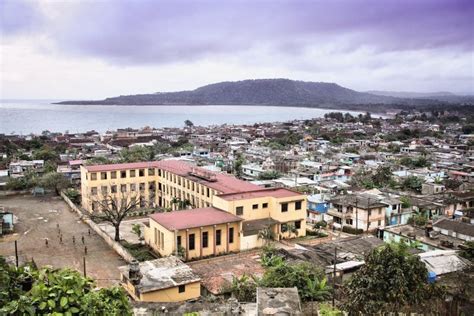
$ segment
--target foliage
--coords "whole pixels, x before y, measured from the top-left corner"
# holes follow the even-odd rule
[[[258,177],[259,180],[270,180],[279,178],[282,175],[277,171],[267,171],[260,173]]]
[[[368,314],[379,312],[399,312],[407,308],[411,310],[418,308],[424,303],[431,298],[438,295],[436,286],[428,284],[427,278],[428,272],[425,265],[417,255],[411,255],[408,251],[408,247],[404,242],[398,243],[387,244],[373,250],[365,257],[365,265],[355,272],[344,288],[344,306],[350,313],[355,315],[359,313]]]
[[[327,222],[323,220],[316,222],[313,227],[316,229],[324,228],[327,227]]]
[[[181,210],[181,209],[185,209],[192,205],[190,201],[191,200],[186,199],[182,200],[179,198],[173,197],[170,204],[177,205],[177,208]]]
[[[81,199],[81,195],[79,191],[77,189],[71,188],[69,188],[64,192],[67,197],[75,204],[79,204]]]
[[[343,316],[343,312],[336,308],[334,308],[328,304],[324,304],[324,303],[319,305],[319,315],[322,316]]]
[[[120,162],[125,163],[137,162],[144,161],[149,161],[154,159],[154,153],[152,149],[148,147],[136,146],[134,146],[134,147],[121,150],[120,153]]]
[[[93,165],[108,164],[112,163],[112,161],[106,157],[98,156],[96,157],[95,157],[88,159],[85,161],[85,165]]]
[[[57,195],[59,195],[61,190],[65,189],[66,188],[71,184],[69,180],[62,174],[57,172],[51,172],[45,174],[41,177],[39,182],[41,186],[42,186],[47,189],[51,189],[54,190]]]
[[[275,239],[275,235],[273,231],[270,227],[266,227],[258,232],[258,239],[263,239],[265,243],[265,244]]]
[[[414,213],[408,220],[407,224],[412,224],[416,226],[423,227],[427,224],[428,220],[427,216],[425,214],[421,213]]]
[[[137,236],[140,240],[142,237],[141,225],[137,223],[138,224],[133,224],[132,227],[132,232],[137,235]]]
[[[234,173],[237,177],[241,178],[243,174],[242,166],[244,163],[244,158],[242,154],[238,154],[235,160],[234,159],[233,167]]]
[[[185,126],[188,127],[193,127],[194,125],[194,123],[188,119],[184,121]]]
[[[471,261],[474,261],[474,241],[467,241],[462,245],[460,246],[461,250],[459,251],[459,255]]]
[[[255,277],[244,274],[240,278],[234,276],[231,284],[230,291],[237,300],[241,302],[256,302],[256,292],[258,280]]]
[[[130,254],[137,260],[141,262],[156,259],[156,258],[151,252],[148,246],[139,244],[132,244],[125,241],[122,241],[121,243],[123,247],[127,249]]]
[[[95,284],[92,279],[83,277],[76,271],[65,269],[55,269],[48,267],[37,270],[32,267],[12,267],[5,264],[4,260],[0,257],[0,276],[2,281],[0,285],[0,300],[1,305],[0,314],[29,315],[132,315],[130,304],[124,290],[118,287],[95,290]]]
[[[262,248],[261,259],[261,263],[263,267],[271,267],[276,266],[282,263],[284,258],[279,255],[278,254],[278,250],[272,245],[266,245]]]
[[[446,189],[450,190],[454,190],[459,188],[459,186],[461,186],[463,182],[459,180],[453,179],[446,179],[443,181],[443,185],[444,183]]]
[[[400,196],[401,206],[403,208],[408,208],[412,206],[411,201],[408,196],[402,196],[401,198]]]
[[[25,177],[14,178],[10,177],[7,182],[6,187],[9,190],[26,190],[31,188],[35,186],[37,182],[35,178],[27,177],[29,176],[23,176]]]
[[[399,162],[403,165],[410,168],[422,168],[430,166],[430,164],[428,160],[423,156],[420,156],[415,159],[413,159],[409,157],[405,157],[401,158]]]
[[[393,179],[392,174],[390,167],[381,165],[374,171],[376,172],[371,172],[366,170],[362,170],[356,173],[351,179],[351,181],[354,185],[368,189],[384,187],[388,186],[393,187],[395,183]]]
[[[423,182],[419,177],[413,176],[408,176],[403,180],[401,184],[402,188],[420,193],[421,193],[422,184]]]
[[[354,228],[350,226],[343,226],[342,231],[346,233],[358,235],[363,233],[363,229],[357,228],[359,229]]]

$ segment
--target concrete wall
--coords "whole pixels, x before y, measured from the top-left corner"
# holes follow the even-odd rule
[[[71,209],[78,214],[82,221],[88,225],[92,229],[101,237],[103,238],[105,242],[127,262],[131,262],[134,258],[121,244],[117,242],[105,232],[94,222],[83,213],[62,191],[61,196]]]

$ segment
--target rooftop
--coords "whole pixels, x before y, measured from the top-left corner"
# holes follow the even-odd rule
[[[283,188],[271,188],[263,189],[258,186],[259,190],[254,190],[242,192],[230,193],[224,194],[220,194],[219,197],[225,200],[230,201],[240,200],[247,199],[252,199],[264,197],[284,198],[293,197],[301,197],[303,200],[304,198],[303,194],[289,189]]]
[[[302,315],[300,302],[300,298],[296,287],[290,288],[264,288],[258,287],[256,296],[257,302],[257,307],[258,315]]]
[[[206,226],[215,225],[233,222],[238,222],[242,220],[241,218],[229,213],[213,207],[209,207],[207,208],[200,208],[188,210],[175,211],[162,213],[157,213],[150,215],[150,218],[171,231]]]
[[[433,224],[433,227],[453,231],[457,233],[458,233],[469,236],[474,237],[474,225],[468,223],[446,219],[442,219],[437,222]]]
[[[198,167],[197,167],[185,162],[176,160],[164,160],[160,161],[156,161],[116,164],[112,164],[88,166],[84,166],[88,172],[99,172],[146,168],[158,168],[183,177],[197,183],[202,184],[215,190],[221,193],[233,193],[243,191],[249,191],[262,189],[258,186],[253,184],[236,178],[230,175],[214,172]],[[208,176],[198,176],[199,174]]]
[[[139,263],[140,272],[142,276],[139,284],[134,287],[141,293],[144,293],[178,286],[180,285],[192,283],[200,281],[200,277],[195,274],[189,266],[185,264],[176,257],[172,256],[168,257]],[[129,272],[129,265],[119,267],[120,273],[128,278]]]

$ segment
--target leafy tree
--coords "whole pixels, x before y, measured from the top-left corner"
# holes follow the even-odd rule
[[[87,160],[85,162],[86,165],[93,165],[108,164],[112,163],[112,161],[106,157],[98,156],[96,157],[94,157]]]
[[[258,280],[255,277],[244,274],[240,278],[234,276],[231,284],[230,291],[235,298],[239,301],[244,302],[256,302],[256,292]]]
[[[258,239],[263,239],[265,244],[266,244],[271,241],[274,240],[275,236],[274,232],[273,231],[270,227],[266,227],[258,232]]]
[[[412,206],[411,202],[409,198],[410,197],[405,196],[401,196],[403,197],[400,197],[401,205],[402,208],[408,208]]]
[[[133,211],[140,205],[140,200],[138,196],[121,193],[112,195],[107,195],[103,200],[98,199],[94,201],[99,205],[100,210],[90,215],[90,217],[94,220],[102,221],[110,223],[114,227],[115,231],[114,241],[120,241],[120,226],[122,221]]]
[[[25,177],[14,178],[10,177],[7,182],[6,187],[7,189],[12,190],[25,190],[34,187],[36,184],[36,180],[27,176],[23,176]]]
[[[306,292],[307,297],[311,302],[311,307],[312,313],[310,314],[313,314],[313,309],[314,301],[323,301],[329,298],[331,294],[329,287],[327,285],[327,279],[325,278],[321,280],[319,280],[315,278],[316,279],[307,279],[307,283]]]
[[[65,194],[73,203],[78,204],[79,204],[81,199],[81,195],[79,191],[76,189],[72,188],[68,188],[65,192]]]
[[[351,278],[344,288],[344,308],[351,314],[357,315],[360,313],[365,314],[395,312],[420,310],[425,311],[427,301],[439,295],[437,286],[429,284],[427,279],[428,273],[425,265],[418,256],[410,254],[406,243],[391,243],[372,250],[365,258],[365,263]]]
[[[258,177],[259,180],[270,180],[279,178],[282,175],[277,171],[267,171],[260,173]]]
[[[392,172],[390,167],[380,165],[377,169],[375,173],[372,177],[372,181],[376,187],[383,187],[388,185],[392,179]]]
[[[33,153],[33,158],[38,160],[53,161],[57,161],[59,160],[59,156],[57,152],[52,148],[48,146],[43,146],[42,148],[38,150]]]
[[[132,232],[137,235],[138,238],[141,239],[142,239],[142,234],[141,225],[137,223],[138,224],[133,224],[132,227]]]
[[[460,245],[461,250],[459,253],[459,255],[471,261],[474,261],[474,241],[466,241],[461,247]]]
[[[134,147],[121,150],[120,153],[120,161],[124,163],[138,162],[145,161],[149,161],[154,159],[154,153],[152,149],[148,147],[136,146],[134,146]]]
[[[401,184],[404,189],[411,190],[420,193],[422,188],[422,181],[419,177],[413,176],[407,176],[402,182],[402,184]]]
[[[244,163],[244,158],[242,154],[238,154],[233,164],[233,166],[234,174],[239,178],[241,178],[243,174],[242,167],[242,166]]]
[[[0,276],[1,280],[0,287],[0,314],[5,315],[126,315],[132,315],[131,306],[123,289],[116,287],[96,290],[94,281],[89,278],[82,277],[78,272],[67,269],[55,269],[48,267],[36,270],[34,266],[29,266],[17,268],[7,265],[4,260],[0,257]]]
[[[57,172],[52,172],[45,174],[41,177],[39,182],[41,186],[45,188],[54,190],[57,195],[59,195],[61,191],[62,190],[66,188],[71,184],[69,180],[62,174]]]
[[[186,127],[193,127],[194,125],[194,123],[188,119],[184,121]]]

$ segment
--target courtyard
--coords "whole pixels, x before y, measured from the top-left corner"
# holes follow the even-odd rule
[[[119,282],[119,275],[118,267],[127,263],[105,243],[102,238],[89,229],[89,226],[81,221],[76,213],[72,212],[64,201],[59,197],[53,196],[37,197],[27,196],[17,196],[0,199],[0,206],[13,213],[18,219],[13,233],[0,239],[0,255],[6,257],[15,257],[14,240],[18,242],[18,251],[20,262],[33,259],[39,267],[49,265],[58,268],[68,267],[83,272],[83,257],[86,257],[86,272],[87,276],[94,278],[99,286],[108,286]]]

